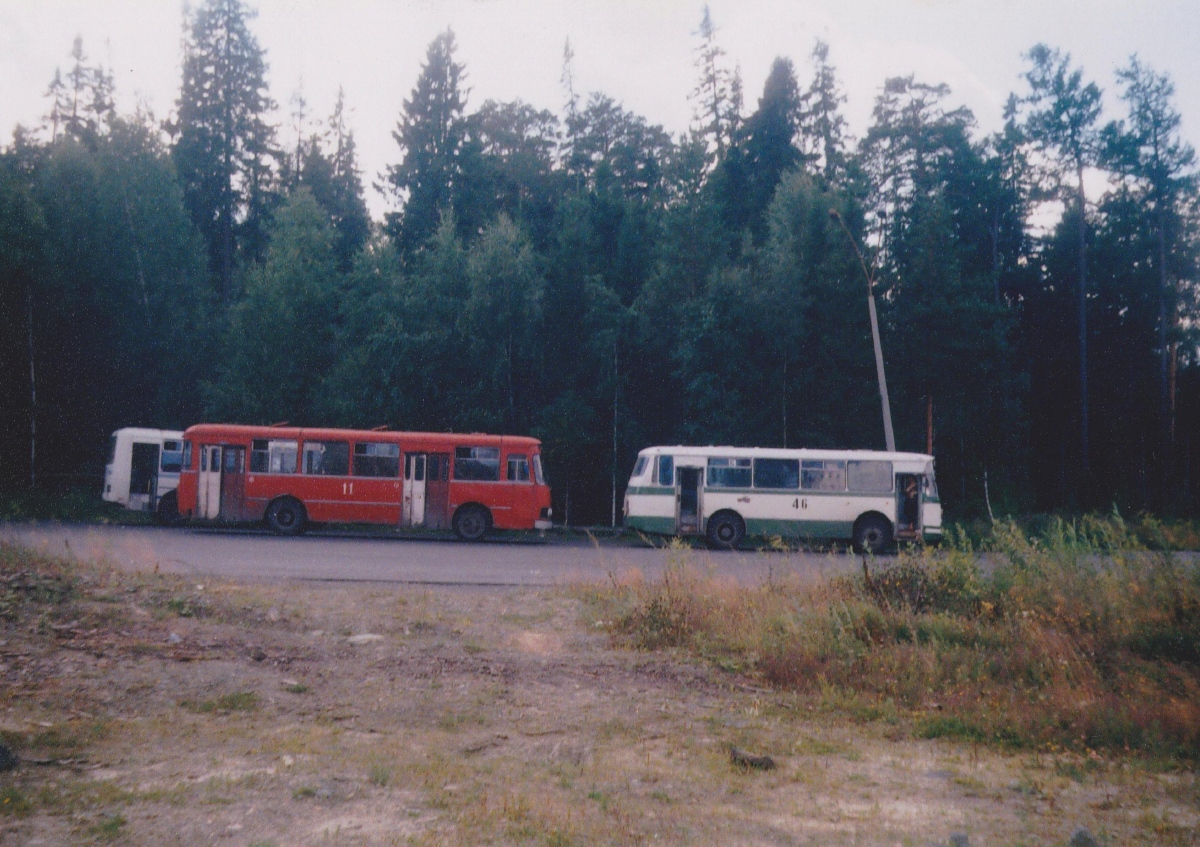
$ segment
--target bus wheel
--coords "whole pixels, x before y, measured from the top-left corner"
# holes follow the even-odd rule
[[[303,532],[307,519],[305,509],[300,502],[290,497],[284,497],[273,501],[268,508],[265,517],[266,525],[276,534],[287,536],[297,535]]]
[[[466,504],[455,512],[452,523],[454,531],[460,538],[466,541],[477,541],[483,538],[490,528],[491,523],[489,511],[479,504]]]
[[[875,514],[868,514],[861,517],[856,523],[853,534],[853,546],[857,553],[868,553],[874,555],[884,552],[892,540],[892,528],[888,520],[881,515]]]
[[[156,518],[160,525],[167,526],[178,526],[183,523],[183,519],[178,510],[177,491],[170,491],[160,499],[156,508]]]
[[[719,512],[709,518],[706,535],[708,546],[712,549],[734,550],[738,548],[745,536],[745,524],[740,516],[732,512]]]

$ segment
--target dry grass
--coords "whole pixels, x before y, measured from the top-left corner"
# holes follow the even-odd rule
[[[0,732],[28,763],[0,778],[0,844],[257,845],[510,845],[945,844],[956,831],[981,844],[1064,844],[1076,826],[1085,825],[1106,844],[1190,844],[1200,823],[1198,781],[1185,769],[1156,773],[1122,757],[1083,753],[997,750],[986,745],[912,737],[913,713],[897,700],[834,682],[799,689],[766,682],[760,623],[799,611],[798,599],[852,610],[924,603],[908,583],[841,584],[808,588],[777,582],[752,592],[702,577],[681,561],[662,586],[622,577],[601,591],[441,592],[291,585],[247,586],[116,571],[0,547],[0,583],[9,616],[0,621]],[[733,766],[729,747],[771,755],[779,767],[766,773]],[[615,647],[608,630],[634,645],[636,632],[652,633],[653,652]],[[937,612],[948,620],[986,621],[984,592],[975,611]],[[784,628],[772,637],[781,650],[792,635]],[[638,630],[622,630],[621,620],[639,620]],[[848,645],[851,626],[831,643]],[[702,646],[706,661],[686,655]]]
[[[1013,524],[1000,524],[978,549],[961,537],[938,549],[905,550],[887,569],[865,566],[862,576],[816,585],[776,579],[752,588],[704,576],[677,559],[659,581],[648,582],[637,575],[579,589],[599,621],[620,643],[642,650],[679,648],[728,668],[750,671],[770,685],[803,693],[812,706],[899,724],[920,738],[948,737],[1020,748],[1133,751],[1162,760],[1194,761],[1200,754],[1200,569],[1182,564],[1161,544],[1151,551],[1143,539],[1157,528],[1144,520],[1135,530],[1115,517],[1052,522],[1040,537],[1031,537]]]

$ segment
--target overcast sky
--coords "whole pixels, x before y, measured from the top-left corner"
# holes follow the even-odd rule
[[[687,130],[693,118],[689,94],[695,84],[694,54],[703,0],[260,0],[251,27],[267,54],[269,85],[285,127],[292,94],[301,89],[316,117],[328,116],[340,85],[345,89],[372,213],[379,217],[390,205],[368,186],[400,155],[391,136],[402,102],[412,90],[429,41],[448,26],[454,30],[470,90],[469,111],[488,99],[519,100],[560,113],[564,97],[560,83],[564,40],[571,40],[577,92],[601,91],[674,134]],[[774,57],[792,57],[802,86],[809,80],[808,57],[816,37],[826,40],[848,100],[845,112],[856,135],[866,128],[875,96],[887,76],[915,74],[920,81],[950,84],[953,102],[970,106],[984,132],[997,128],[1006,95],[1021,88],[1022,53],[1039,40],[1067,51],[1104,90],[1108,117],[1121,116],[1112,72],[1136,52],[1144,62],[1174,78],[1186,138],[1200,148],[1200,3],[1195,0],[710,0],[719,42],[743,76],[747,113],[753,110]],[[6,143],[15,124],[36,125],[48,109],[44,93],[57,67],[67,70],[73,37],[81,35],[88,58],[113,69],[121,111],[144,101],[161,120],[172,112],[179,88],[182,3],[163,0],[0,0],[0,132]],[[294,134],[284,128],[284,143],[294,144]]]

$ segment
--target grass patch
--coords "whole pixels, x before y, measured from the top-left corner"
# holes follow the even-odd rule
[[[98,839],[110,841],[120,837],[127,822],[126,818],[119,813],[106,815],[102,821],[88,829],[89,834]]]
[[[1117,515],[1049,521],[1034,535],[1012,523],[998,524],[978,541],[956,532],[940,548],[903,550],[892,565],[818,585],[775,578],[752,588],[706,574],[691,566],[684,550],[673,551],[661,579],[649,582],[637,574],[578,589],[590,617],[620,645],[637,650],[681,650],[722,668],[747,672],[776,687],[798,692],[811,708],[846,715],[855,720],[902,724],[918,737],[948,738],[1013,748],[1135,751],[1159,758],[1194,760],[1200,756],[1200,570],[1175,560],[1166,528],[1146,518],[1131,526]]]
[[[17,816],[22,816],[28,813],[32,808],[32,804],[19,790],[11,786],[0,787],[0,815]]]
[[[241,712],[254,711],[258,706],[259,700],[258,695],[253,692],[244,691],[221,695],[215,698],[201,701],[185,700],[180,702],[181,707],[199,714]]]

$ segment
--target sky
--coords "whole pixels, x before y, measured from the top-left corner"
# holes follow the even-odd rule
[[[693,123],[694,60],[704,0],[250,0],[257,13],[250,26],[266,53],[270,91],[280,108],[276,118],[285,147],[296,143],[290,103],[299,91],[316,119],[330,115],[340,86],[344,89],[372,214],[379,218],[392,204],[371,187],[401,154],[391,135],[404,100],[412,92],[430,40],[452,27],[458,44],[457,59],[467,66],[468,112],[489,100],[520,100],[561,114],[565,98],[561,81],[565,42],[570,39],[576,92],[601,92],[676,135]],[[802,88],[810,81],[809,58],[815,39],[826,40],[846,98],[845,113],[856,136],[867,128],[874,100],[887,77],[914,74],[918,81],[949,84],[952,104],[971,107],[982,133],[998,129],[1008,93],[1022,90],[1023,53],[1040,41],[1068,52],[1105,91],[1106,120],[1123,116],[1113,72],[1133,55],[1173,78],[1185,138],[1200,149],[1200,5],[1199,0],[709,0],[718,42],[742,74],[747,114],[754,109],[774,57],[792,58]],[[16,124],[35,127],[49,108],[44,93],[57,68],[68,70],[73,39],[79,35],[90,64],[100,63],[114,71],[119,111],[129,112],[140,102],[162,120],[171,115],[179,90],[183,3],[167,0],[0,0],[0,144],[6,145]]]

